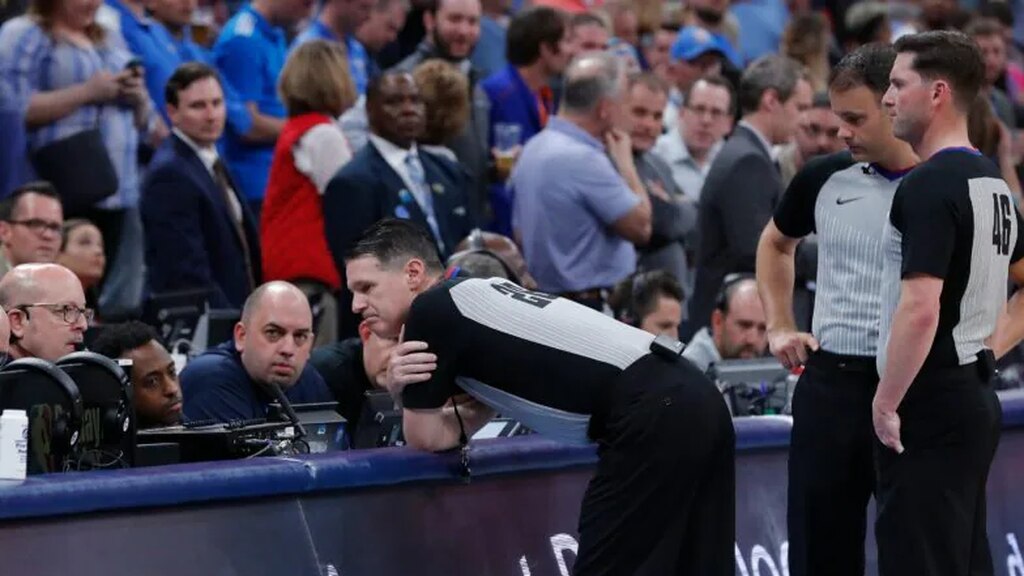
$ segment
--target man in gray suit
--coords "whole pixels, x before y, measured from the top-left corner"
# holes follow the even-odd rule
[[[693,199],[685,196],[673,180],[671,170],[664,160],[652,152],[662,127],[663,112],[668,98],[668,86],[653,73],[646,73],[631,78],[628,89],[629,107],[632,123],[630,134],[634,161],[638,174],[648,192],[652,207],[652,227],[651,236],[647,244],[638,248],[638,268],[645,271],[656,270],[667,270],[683,288],[687,296],[693,287],[686,251],[687,240],[691,240],[696,227],[697,205]]]
[[[782,191],[780,174],[771,154],[772,146],[789,142],[794,135],[800,114],[811,107],[812,91],[797,62],[784,57],[772,55],[755,60],[743,73],[738,90],[738,103],[744,116],[714,161],[702,188],[698,219],[700,237],[694,293],[690,301],[687,333],[692,334],[709,323],[716,295],[726,275],[735,272],[754,272],[759,235],[771,218]]]
[[[438,58],[449,62],[468,76],[470,87],[470,118],[462,132],[447,144],[473,179],[471,197],[475,212],[482,222],[491,220],[488,213],[490,148],[489,143],[489,100],[479,84],[483,79],[472,66],[469,59],[480,37],[480,25],[481,7],[480,0],[433,0],[422,16],[427,36],[413,53],[393,67],[397,70],[411,73],[419,64],[428,59]]]

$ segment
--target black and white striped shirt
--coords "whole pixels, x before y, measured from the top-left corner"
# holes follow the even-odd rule
[[[564,440],[585,441],[589,415],[605,410],[609,387],[624,370],[649,352],[654,336],[569,300],[526,290],[503,278],[448,280],[415,298],[405,325],[405,339],[425,341],[439,360],[430,380],[407,386],[402,396],[405,408],[429,409],[442,407],[452,395],[467,392],[489,406],[539,432]]]
[[[844,151],[811,160],[795,177],[787,189],[775,213],[774,222],[783,235],[798,239],[816,231],[818,246],[817,288],[812,331],[824,350],[837,354],[867,356],[875,356],[879,333],[880,293],[883,260],[881,238],[884,224],[894,193],[904,173],[891,173],[875,165],[855,162],[849,152]]]
[[[905,177],[894,197],[883,240],[884,264],[881,321],[878,361],[879,373],[884,369],[892,321],[900,297],[901,281],[909,275],[920,274],[943,279],[938,328],[923,369],[947,368],[971,363],[985,346],[984,342],[994,331],[997,317],[1006,300],[1008,265],[1024,256],[1024,238],[1021,234],[1022,219],[1015,208],[1008,188],[995,164],[975,151],[952,147],[937,153]]]

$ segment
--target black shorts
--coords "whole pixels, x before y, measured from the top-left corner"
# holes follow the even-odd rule
[[[735,505],[734,430],[724,399],[711,381],[685,359],[669,360],[651,354],[640,359],[626,370],[609,389],[608,409],[599,432],[599,463],[583,500],[579,524],[580,541],[578,558],[573,572],[576,576],[649,574],[662,575],[734,576]]]

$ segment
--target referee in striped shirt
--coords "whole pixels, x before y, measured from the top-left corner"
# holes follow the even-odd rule
[[[889,117],[880,104],[896,54],[890,46],[867,45],[846,56],[834,69],[830,84],[831,107],[840,120],[840,136],[850,150],[812,160],[794,178],[760,240],[757,256],[757,279],[766,314],[770,350],[786,367],[805,366],[793,399],[794,423],[790,450],[788,498],[789,564],[791,576],[863,576],[865,565],[866,508],[874,489],[873,442],[871,403],[879,380],[875,365],[879,329],[880,291],[883,266],[881,235],[892,198],[903,175],[918,162],[910,146],[894,137]],[[802,237],[817,232],[819,247],[818,287],[811,334],[796,331],[792,308],[795,250]]]

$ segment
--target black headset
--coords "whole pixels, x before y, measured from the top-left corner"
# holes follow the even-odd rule
[[[716,296],[715,303],[715,308],[725,313],[728,307],[728,297],[733,287],[745,280],[757,280],[754,274],[746,272],[737,272],[728,274],[724,277],[722,284]]]
[[[69,354],[63,357],[56,362],[57,367],[62,368],[67,365],[77,363],[95,366],[117,379],[121,388],[121,400],[117,405],[104,408],[100,416],[104,439],[109,439],[110,443],[119,444],[130,428],[132,419],[132,391],[129,377],[123,369],[113,360],[105,356],[89,351],[81,351]]]
[[[70,455],[78,441],[83,411],[83,402],[78,388],[71,377],[53,363],[37,358],[28,357],[12,361],[3,368],[3,372],[21,370],[43,373],[52,381],[56,382],[70,402],[70,409],[57,414],[52,415],[50,435],[51,453],[66,456]],[[5,406],[10,393],[4,390],[3,394]]]
[[[487,248],[486,244],[482,231],[478,228],[473,228],[467,238],[468,248],[451,255],[446,262],[446,276],[451,277],[457,275],[460,268],[459,263],[467,257],[474,255],[485,255],[495,260],[500,264],[508,279],[517,284],[521,284],[521,278],[509,265],[505,260],[493,251]]]

